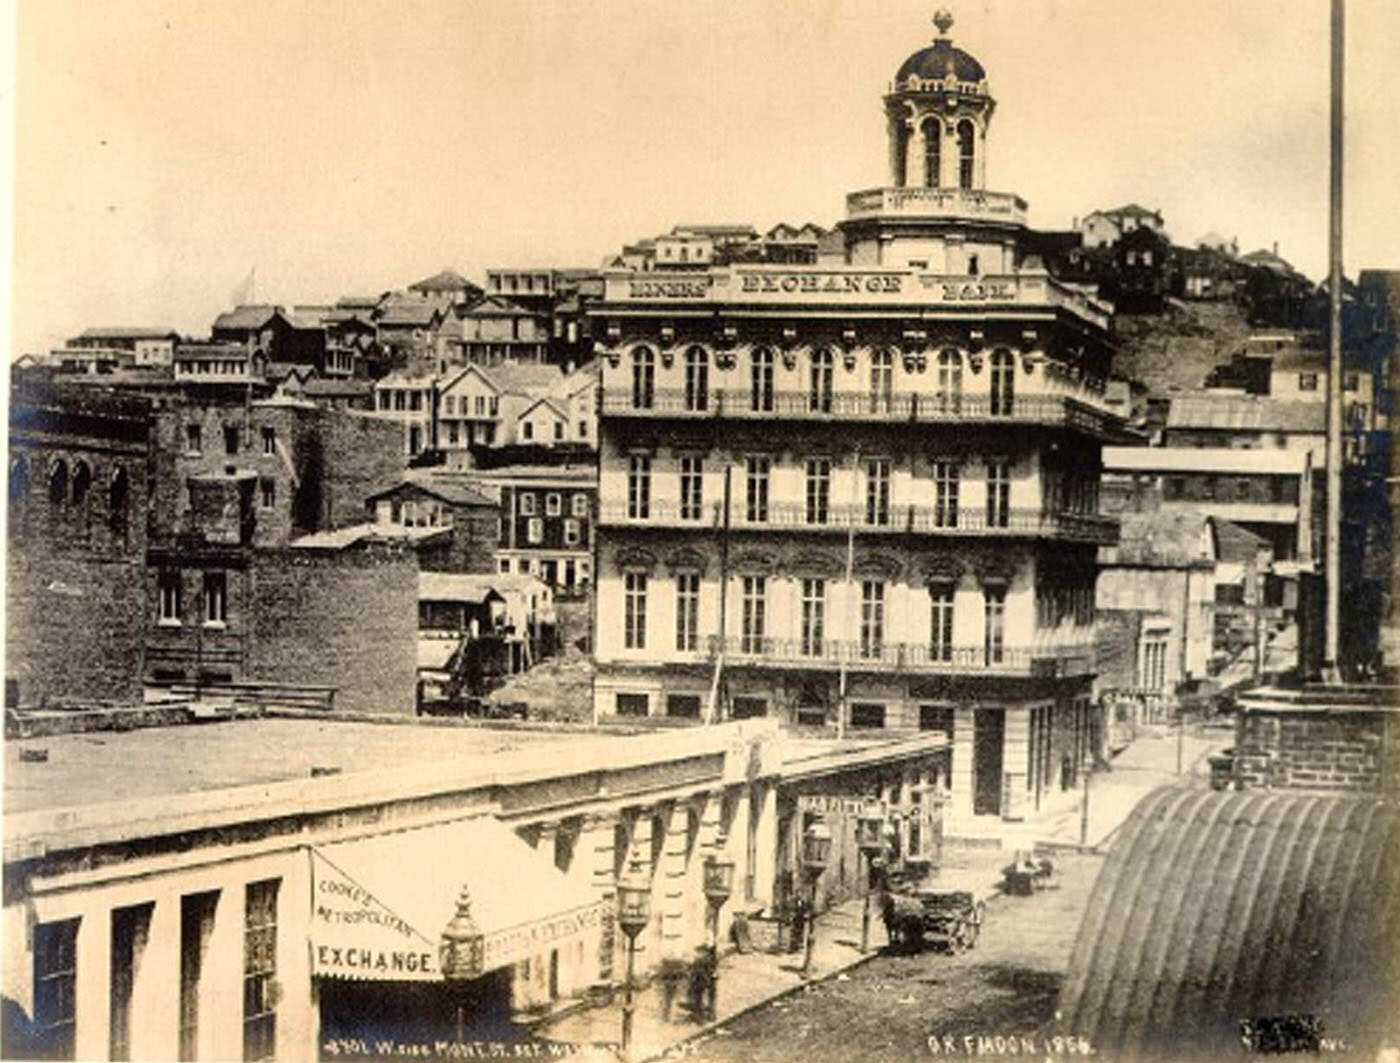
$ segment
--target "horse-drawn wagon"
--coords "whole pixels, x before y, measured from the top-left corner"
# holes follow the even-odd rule
[[[883,898],[883,916],[891,946],[912,950],[920,948],[926,940],[954,954],[975,947],[985,915],[985,903],[973,890],[921,888],[904,891],[886,893]]]

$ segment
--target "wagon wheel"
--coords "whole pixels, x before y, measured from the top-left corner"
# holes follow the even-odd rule
[[[966,947],[969,949],[975,948],[980,934],[980,928],[979,921],[974,917],[964,924],[964,929],[966,941]]]
[[[964,949],[963,931],[960,925],[952,929],[947,938],[947,946],[948,952],[952,955],[959,955]]]

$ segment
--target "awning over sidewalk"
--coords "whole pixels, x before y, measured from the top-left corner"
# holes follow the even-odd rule
[[[459,959],[455,975],[470,977],[520,961],[598,927],[605,906],[590,886],[570,879],[553,866],[552,854],[539,854],[493,816],[484,816],[465,821],[391,833],[312,849],[312,900],[311,945],[313,974],[324,977],[401,981],[439,980],[445,976],[439,959],[444,931],[459,911],[459,899],[466,899],[477,936],[467,970]]]

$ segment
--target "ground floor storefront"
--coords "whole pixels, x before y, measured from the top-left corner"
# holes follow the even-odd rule
[[[1091,693],[1092,676],[1044,677],[1015,676],[921,677],[857,672],[844,678],[835,672],[732,667],[715,684],[713,667],[667,665],[655,668],[601,667],[595,679],[595,711],[600,718],[655,717],[701,721],[711,709],[722,719],[771,718],[804,734],[869,738],[889,733],[934,732],[946,735],[950,749],[930,780],[944,791],[949,816],[962,823],[988,819],[1014,821],[1032,819],[1071,800],[1084,772],[1092,766],[1094,743],[1102,727]]]

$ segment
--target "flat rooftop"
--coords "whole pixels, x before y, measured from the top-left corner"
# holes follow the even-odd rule
[[[400,768],[435,762],[476,760],[484,769],[495,754],[581,738],[576,733],[493,730],[467,727],[265,718],[115,731],[84,732],[5,741],[4,810],[6,814],[191,793],[310,778],[312,767],[337,767],[344,773]],[[47,762],[21,761],[21,750],[47,749]]]

